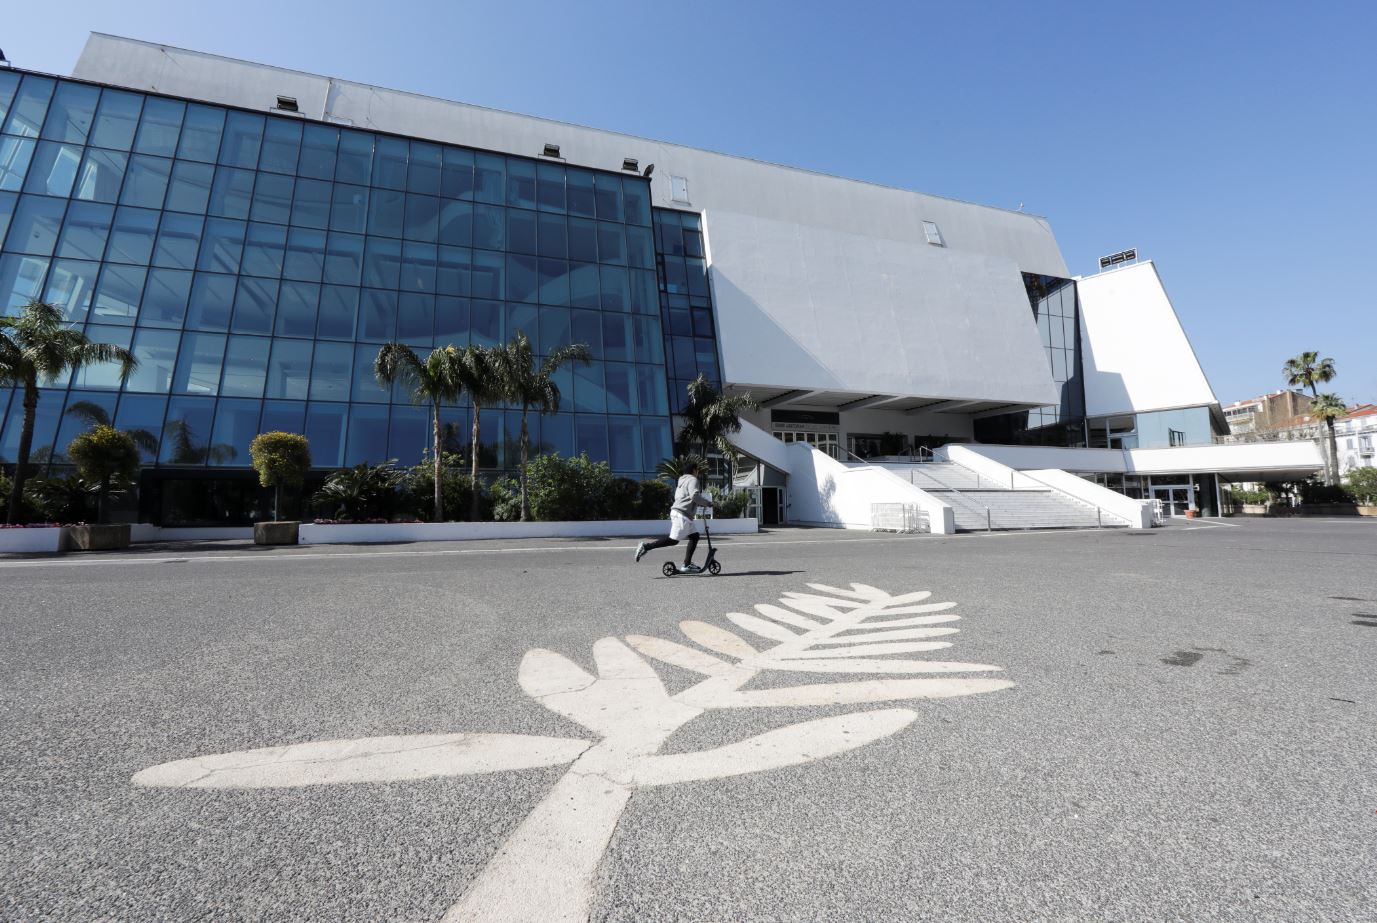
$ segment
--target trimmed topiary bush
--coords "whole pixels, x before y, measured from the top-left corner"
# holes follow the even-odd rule
[[[128,434],[108,425],[98,425],[72,439],[67,448],[68,454],[76,466],[80,477],[89,484],[97,485],[96,521],[101,522],[104,516],[105,502],[112,490],[122,491],[132,485],[140,463],[140,454],[134,439]]]
[[[277,431],[258,434],[251,442],[250,455],[253,466],[258,472],[261,486],[274,488],[274,519],[280,518],[281,487],[300,487],[311,466],[311,459],[308,440],[303,435]]]

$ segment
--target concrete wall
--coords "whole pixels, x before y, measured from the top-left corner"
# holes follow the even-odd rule
[[[1154,264],[1149,261],[1077,280],[1081,317],[1082,348],[1087,412],[1089,416],[1148,411],[1218,403],[1167,295]]]
[[[849,467],[806,445],[797,443],[787,446],[791,462],[788,494],[790,523],[852,529],[870,529],[872,525],[872,503],[907,503],[916,505],[927,512],[931,531],[940,534],[955,532],[954,514],[948,505],[883,468],[876,466]]]
[[[953,446],[946,448],[971,451],[1015,469],[1024,470],[1052,468],[1085,473],[1162,474],[1218,472],[1237,480],[1250,473],[1262,480],[1287,480],[1305,477],[1323,468],[1322,453],[1312,441],[1245,444],[1232,444],[1146,449],[1102,449],[988,445]]]

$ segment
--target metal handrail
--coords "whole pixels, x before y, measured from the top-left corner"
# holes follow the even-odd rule
[[[969,511],[977,514],[983,509],[987,523],[987,531],[992,531],[991,522],[991,508],[986,505],[976,505],[962,494],[961,489],[950,485],[930,472],[924,471],[925,477],[937,482],[941,487],[957,496],[964,507]],[[913,472],[910,470],[908,479],[911,485],[916,487],[912,477]]]

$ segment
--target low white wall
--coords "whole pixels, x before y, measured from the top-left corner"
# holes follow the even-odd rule
[[[429,523],[325,524],[301,523],[299,534],[299,544],[343,544],[574,537],[648,537],[668,534],[668,520],[624,520],[619,521],[539,522],[463,522]],[[758,521],[753,518],[711,519],[709,526],[715,535],[750,534],[758,533]]]
[[[1137,500],[1060,469],[1042,469],[1020,473],[1036,480],[1057,491],[1098,508],[1105,514],[1107,525],[1112,517],[1128,524],[1130,528],[1139,529],[1151,528],[1153,524],[1152,504],[1147,501]]]
[[[1264,473],[1281,470],[1318,471],[1324,467],[1323,453],[1313,441],[1298,441],[1190,446],[1127,450],[1129,472],[1142,474],[1165,473],[1252,472]]]
[[[987,456],[964,445],[951,444],[935,450],[934,457],[938,459],[953,462],[977,473],[992,485],[1004,489],[1020,489],[1039,488],[1045,485],[1025,476],[1013,466],[1008,465]]]
[[[960,449],[995,461],[1003,465],[1020,470],[1039,469],[1057,469],[1073,471],[1107,473],[1124,473],[1128,469],[1125,454],[1121,449],[1102,449],[1037,446],[1018,446],[978,444],[962,446],[949,445],[935,451],[939,454],[954,449]]]
[[[62,527],[41,527],[32,528],[0,529],[0,553],[55,553],[62,550]]]
[[[954,512],[948,505],[891,472],[876,466],[848,467],[806,444],[794,443],[787,447],[790,455],[789,518],[790,523],[856,529],[872,528],[872,503],[910,503],[916,505],[928,513],[931,533],[949,534],[955,531]]]
[[[251,540],[253,536],[253,527],[162,527],[145,523],[131,525],[131,542],[138,543],[169,541]]]

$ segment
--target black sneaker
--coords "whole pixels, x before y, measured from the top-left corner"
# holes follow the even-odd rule
[[[648,551],[647,542],[642,541],[638,545],[635,552],[635,562],[638,563]]]

